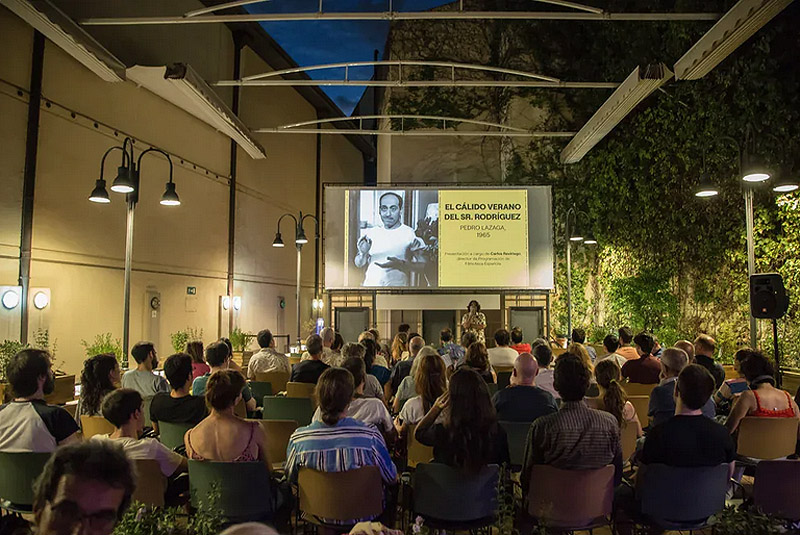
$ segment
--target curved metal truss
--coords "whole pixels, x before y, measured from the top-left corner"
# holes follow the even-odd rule
[[[425,115],[388,115],[368,115],[330,118],[296,123],[268,128],[261,128],[251,129],[255,133],[318,134],[351,135],[435,136],[446,136],[459,137],[463,136],[480,137],[519,137],[542,138],[548,137],[561,138],[573,137],[575,132],[532,131],[525,129],[487,121],[452,117]],[[420,129],[408,130],[405,125],[406,121],[435,121],[441,123],[438,129]],[[400,121],[400,130],[390,128],[364,128],[364,121]],[[456,130],[455,127],[460,124],[488,127],[497,130]],[[319,126],[330,125],[336,123],[358,123],[354,128],[344,128],[340,127],[331,129],[319,128]]]
[[[414,60],[381,60],[375,61],[343,62],[290,68],[252,75],[238,80],[222,80],[212,85],[221,86],[246,86],[250,87],[289,86],[335,86],[404,87],[513,87],[579,89],[593,88],[602,89],[615,89],[620,84],[613,82],[566,82],[554,77],[518,70],[474,64],[438,61]],[[397,67],[398,78],[387,80],[367,80],[351,79],[351,70],[365,67]],[[431,67],[450,70],[449,79],[429,80],[410,80],[404,77],[403,67]],[[344,69],[344,76],[340,79],[281,79],[282,76],[333,69]],[[510,75],[522,79],[512,80],[491,80],[457,79],[456,70],[466,70],[494,74]]]

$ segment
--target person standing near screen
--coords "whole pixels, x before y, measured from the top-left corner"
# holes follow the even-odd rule
[[[417,238],[413,229],[401,222],[403,203],[402,197],[393,191],[381,194],[379,201],[379,212],[383,227],[368,228],[357,243],[358,251],[354,261],[356,266],[360,268],[367,266],[362,286],[409,286],[409,277],[412,247]]]
[[[485,339],[486,317],[480,310],[480,305],[477,300],[471,300],[468,305],[468,309],[467,313],[463,315],[461,324],[462,328],[462,337],[464,332],[472,332],[477,336],[477,341],[485,344]]]

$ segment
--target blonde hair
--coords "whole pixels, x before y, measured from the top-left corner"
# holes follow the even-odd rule
[[[593,366],[588,352],[584,345],[580,343],[572,343],[567,347],[566,353],[574,355],[580,358],[582,361],[590,371],[593,371]]]

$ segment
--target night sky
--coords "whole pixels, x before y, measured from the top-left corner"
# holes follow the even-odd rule
[[[262,23],[263,27],[292,57],[298,65],[303,66],[350,61],[371,61],[376,49],[381,60],[389,26],[389,22],[355,21],[299,21],[295,22],[272,22]],[[250,12],[259,13],[292,12],[317,12],[319,0],[275,0],[246,7]],[[388,10],[388,2],[377,0],[324,0],[324,11],[329,12],[381,12]],[[362,95],[365,87],[326,87],[322,88],[347,115],[351,114]],[[423,11],[449,2],[445,0],[393,0],[394,11]],[[311,78],[343,78],[343,70],[310,71]],[[350,79],[369,79],[372,75],[372,68],[366,67],[350,71]]]

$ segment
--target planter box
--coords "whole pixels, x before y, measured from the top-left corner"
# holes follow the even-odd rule
[[[68,375],[64,376],[57,376],[55,379],[55,389],[51,394],[45,397],[45,399],[48,404],[59,405],[63,405],[70,401],[74,400],[75,396],[75,375]]]
[[[783,389],[789,392],[794,396],[800,387],[800,371],[796,370],[789,370],[783,369],[782,372]]]
[[[246,370],[248,366],[250,358],[252,357],[253,353],[252,351],[246,351],[242,352],[234,351],[232,355],[232,360],[240,366],[241,366],[243,370]]]

